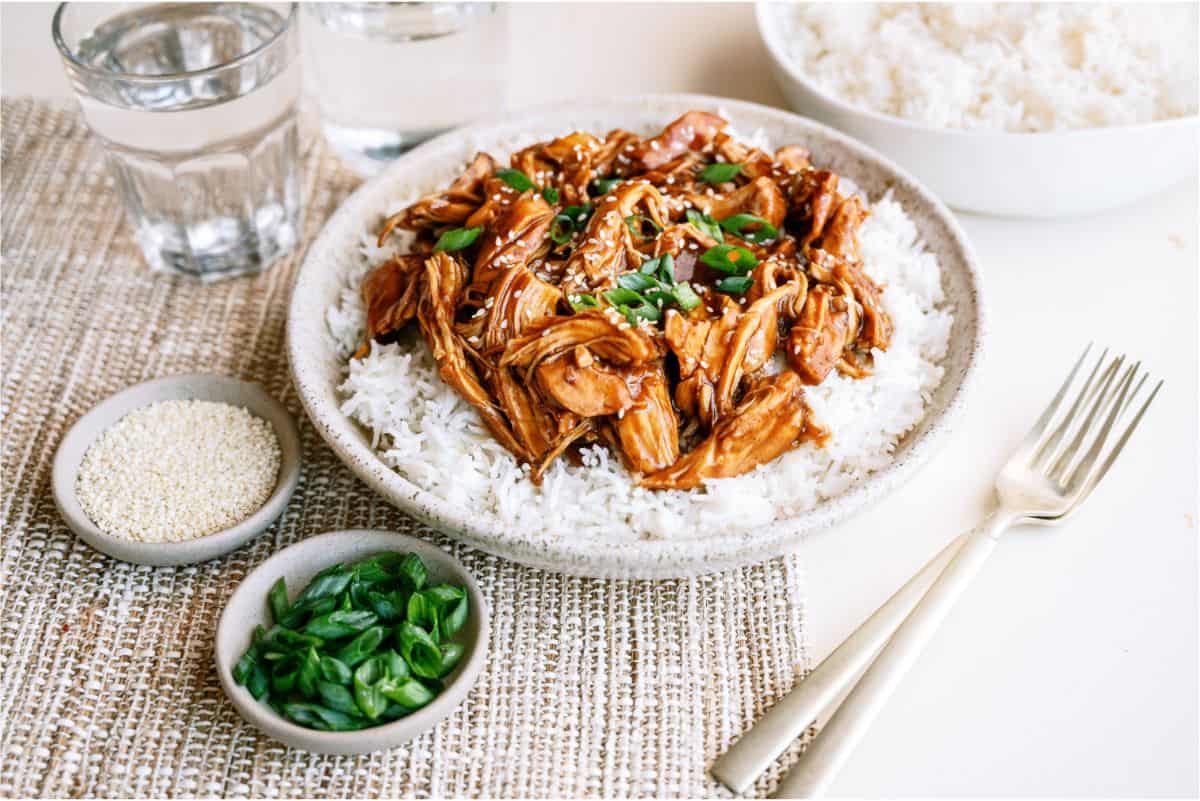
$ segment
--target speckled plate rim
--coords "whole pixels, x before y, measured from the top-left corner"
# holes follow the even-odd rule
[[[328,222],[308,252],[294,284],[287,331],[289,364],[299,396],[317,431],[356,475],[402,511],[481,550],[538,568],[584,576],[612,578],[677,578],[726,570],[778,556],[795,548],[801,536],[833,526],[902,485],[942,446],[958,424],[973,387],[987,332],[981,279],[973,250],[962,228],[945,205],[900,167],[870,148],[834,130],[793,113],[756,104],[703,95],[672,94],[558,103],[506,114],[441,136],[401,157],[349,197]],[[814,152],[814,161],[847,176],[873,195],[889,188],[915,222],[922,238],[939,259],[943,284],[956,311],[942,382],[934,392],[924,419],[898,444],[896,459],[834,498],[823,501],[813,509],[750,532],[722,533],[701,539],[641,540],[631,544],[572,539],[567,535],[533,538],[511,528],[485,524],[470,513],[430,494],[389,467],[371,450],[369,434],[342,414],[336,388],[340,368],[326,324],[326,311],[341,289],[332,271],[341,248],[352,246],[365,228],[382,220],[382,209],[404,180],[420,181],[420,172],[435,172],[451,158],[465,163],[469,143],[482,146],[525,129],[555,131],[579,118],[641,116],[660,125],[692,108],[722,109],[745,134],[758,127],[784,129],[787,143],[802,143]]]
[[[99,402],[69,429],[56,451],[52,468],[52,492],[57,509],[69,528],[81,539],[96,550],[123,561],[156,566],[192,564],[216,558],[241,546],[267,529],[285,509],[298,483],[301,466],[300,436],[296,421],[283,405],[258,384],[222,375],[195,373],[150,380],[124,389]],[[93,442],[106,430],[130,412],[159,401],[188,399],[223,402],[243,407],[271,424],[280,446],[281,462],[274,490],[260,509],[236,526],[192,540],[168,543],[144,543],[114,537],[101,531],[84,512],[76,495],[75,486],[82,459]]]
[[[490,640],[490,613],[488,604],[473,576],[459,560],[432,543],[398,532],[349,528],[309,537],[278,552],[250,572],[232,593],[219,619],[214,639],[214,657],[221,686],[243,719],[268,735],[288,745],[324,754],[360,754],[399,746],[436,725],[465,700],[486,663]],[[425,563],[433,581],[465,585],[470,603],[468,623],[454,640],[464,645],[464,658],[446,678],[445,689],[424,708],[393,722],[352,732],[323,732],[302,727],[278,715],[272,708],[254,699],[247,689],[234,681],[231,670],[249,645],[255,623],[269,624],[268,591],[280,576],[291,577],[288,583],[289,595],[293,599],[308,580],[321,569],[341,561],[355,561],[385,550],[416,553]]]

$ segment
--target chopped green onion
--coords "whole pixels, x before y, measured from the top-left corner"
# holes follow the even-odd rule
[[[674,292],[676,300],[681,309],[685,311],[689,311],[697,306],[701,303],[701,299],[694,291],[689,283],[685,281],[675,285]]]
[[[461,250],[473,244],[482,231],[482,227],[474,227],[472,228],[458,228],[447,231],[440,236],[434,248],[434,252],[452,252]]]
[[[636,326],[639,319],[645,319],[651,321],[658,321],[662,316],[661,310],[652,304],[646,303],[637,307],[622,306],[617,308],[626,318],[632,326]]]
[[[303,726],[316,729],[330,731],[349,731],[359,729],[371,724],[363,718],[351,715],[313,703],[299,703],[287,703],[282,706],[283,713],[293,721]]]
[[[401,584],[401,588],[409,592],[420,591],[424,586],[428,576],[426,567],[418,556],[410,553],[405,555],[395,570],[396,575]]]
[[[369,657],[382,642],[386,633],[383,626],[373,626],[365,630],[333,655],[337,659],[350,668],[355,668]]]
[[[558,214],[553,219],[550,226],[548,234],[552,241],[557,245],[563,245],[569,242],[574,231],[574,224],[570,218],[564,214]]]
[[[442,648],[441,659],[441,663],[439,671],[439,677],[447,675],[456,665],[460,660],[465,650],[461,644],[455,643],[448,643]]]
[[[272,587],[268,594],[268,602],[271,609],[273,619],[276,624],[280,624],[286,616],[289,607],[287,590],[285,578],[281,577]]]
[[[744,293],[752,286],[754,282],[752,278],[744,276],[730,276],[721,279],[715,283],[715,288],[723,293],[740,295]]]
[[[718,184],[730,181],[740,173],[743,168],[741,164],[725,163],[715,163],[705,167],[701,172],[699,176],[701,181],[711,184]]]
[[[600,178],[593,181],[591,189],[594,190],[590,193],[595,196],[607,195],[616,185],[620,183],[622,179],[613,177],[614,178]]]
[[[599,303],[593,295],[587,294],[580,294],[576,295],[568,295],[567,300],[573,311],[578,312],[588,309],[598,307]]]
[[[618,286],[636,292],[642,292],[649,289],[658,289],[660,286],[660,282],[654,278],[639,271],[627,273],[618,277]]]
[[[758,243],[773,239],[778,235],[778,230],[768,221],[758,216],[747,214],[737,214],[720,221],[720,227],[729,232],[749,242]]]
[[[331,709],[350,715],[360,715],[354,696],[348,688],[341,684],[323,680],[318,680],[317,689],[322,704]]]
[[[725,244],[721,244],[708,249],[700,258],[701,262],[721,272],[733,275],[743,275],[755,267],[758,263],[757,257],[750,251],[742,247]]]
[[[632,234],[640,240],[651,239],[655,237],[646,234],[645,228],[647,224],[652,228],[655,234],[661,233],[662,229],[655,221],[648,217],[636,214],[625,217],[625,222]]]
[[[496,171],[495,175],[510,187],[519,192],[523,192],[533,188],[534,184],[526,174],[521,171],[514,169],[504,169]]]
[[[675,284],[674,259],[672,255],[668,253],[660,257],[659,278],[667,284]]]
[[[689,223],[705,234],[719,242],[724,242],[724,237],[720,225],[707,214],[690,209],[686,213],[686,217]]]
[[[408,710],[415,710],[428,704],[435,697],[434,692],[416,679],[411,679],[384,689],[384,694],[392,701]]]
[[[559,194],[558,190],[552,187],[545,187],[541,193],[543,198],[550,204],[557,204],[559,200]]]
[[[325,640],[332,640],[357,634],[378,622],[379,618],[373,611],[364,610],[350,611],[343,611],[339,610],[312,619],[305,625],[304,632]]]
[[[604,292],[604,299],[614,306],[619,306],[631,304],[644,304],[646,300],[636,291],[622,287],[618,287]]]
[[[428,574],[424,563],[413,554],[383,553],[352,565],[336,564],[319,572],[288,606],[286,581],[280,579],[268,590],[267,605],[277,622],[269,631],[256,625],[250,645],[232,669],[235,682],[246,687],[252,696],[292,721],[318,730],[354,730],[396,719],[430,702],[445,687],[440,678],[453,670],[465,654],[465,645],[449,640],[466,626],[471,608],[465,588],[443,583],[427,586]]]
[[[441,652],[429,633],[420,627],[406,621],[397,628],[396,637],[402,655],[414,674],[420,677],[438,678],[441,664]]]
[[[639,269],[640,274],[653,275],[658,271],[661,263],[661,257],[646,260]]]

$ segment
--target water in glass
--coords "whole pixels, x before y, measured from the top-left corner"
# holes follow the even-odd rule
[[[307,4],[303,30],[311,83],[320,108],[324,135],[342,160],[362,175],[371,175],[414,145],[442,131],[504,108],[508,71],[508,10],[493,3],[331,3]]]
[[[120,6],[102,14],[82,5],[75,19],[62,18],[75,4],[59,9],[60,48],[69,47],[72,55],[64,59],[90,128],[104,143],[108,160],[138,240],[152,268],[189,274],[207,280],[257,272],[293,247],[299,238],[301,213],[296,107],[302,78],[293,8],[286,4],[199,3]]]

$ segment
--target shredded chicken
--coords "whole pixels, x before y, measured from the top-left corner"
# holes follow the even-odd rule
[[[733,414],[720,422],[706,439],[668,468],[644,477],[641,482],[643,486],[653,489],[695,489],[707,480],[736,476],[772,460],[798,445],[803,437],[817,438],[820,434],[817,428],[809,426],[809,411],[804,399],[803,384],[795,373],[785,371],[758,381],[751,387]]]
[[[824,441],[804,399],[804,386],[822,383],[833,370],[855,378],[869,374],[874,351],[887,349],[894,331],[879,287],[863,269],[857,234],[868,212],[861,198],[838,193],[838,175],[812,166],[807,148],[789,144],[770,154],[730,137],[723,117],[692,110],[647,139],[619,128],[602,137],[580,131],[526,147],[512,156],[507,169],[482,152],[448,188],[426,196],[383,222],[380,245],[398,228],[414,233],[412,247],[369,272],[360,287],[367,314],[365,337],[356,357],[368,355],[372,342],[389,342],[414,320],[433,354],[440,376],[474,407],[495,439],[530,467],[530,479],[538,482],[556,459],[586,446],[610,447],[643,486],[653,489],[695,489],[708,480],[743,474],[808,440]]]

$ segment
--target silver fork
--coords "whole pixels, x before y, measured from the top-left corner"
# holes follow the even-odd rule
[[[1020,524],[1053,525],[1063,522],[1078,509],[1109,470],[1163,384],[1159,380],[1127,421],[1121,417],[1137,403],[1149,378],[1137,363],[1126,367],[1124,355],[1110,359],[1106,349],[1078,391],[1073,388],[1092,348],[1089,344],[1040,418],[1001,470],[996,483],[999,506],[981,525],[955,540],[883,606],[871,618],[713,765],[714,776],[740,793],[845,689],[864,666],[870,666],[774,793],[779,798],[808,798],[822,795],[936,629],[994,549],[1001,533]],[[931,587],[922,596],[921,589],[936,574]]]

